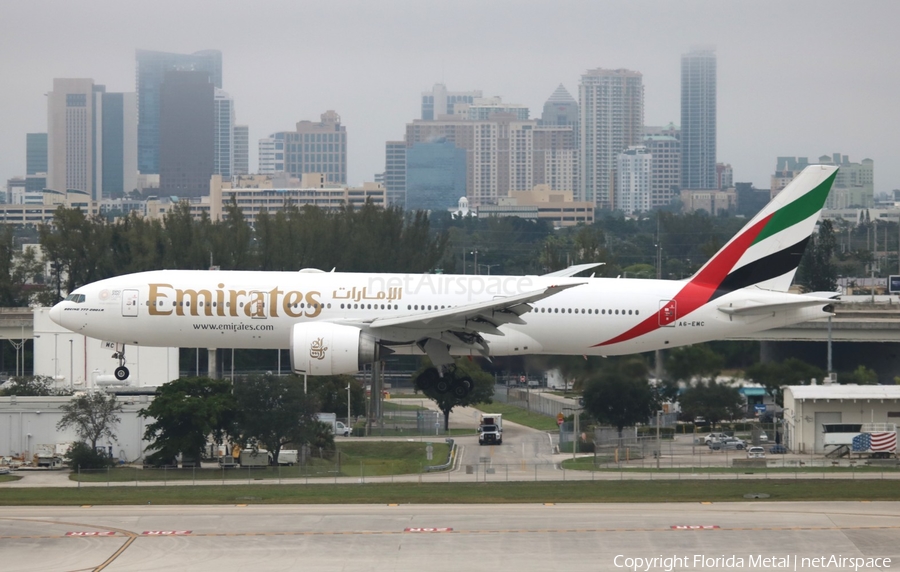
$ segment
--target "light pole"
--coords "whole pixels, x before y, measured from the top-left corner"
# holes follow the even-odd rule
[[[69,383],[70,389],[74,389],[74,384],[73,373],[74,369],[73,360],[73,340],[69,338],[70,352],[70,370]]]
[[[351,427],[351,422],[350,418],[351,414],[351,386],[348,382],[348,386],[346,387],[347,393],[347,422],[348,428]]]
[[[478,273],[478,264],[477,260],[478,256],[478,250],[476,249],[469,253],[474,255],[474,274],[477,275]]]
[[[487,269],[487,275],[491,275],[491,268],[494,267],[500,266],[500,264],[482,264],[479,266],[486,267]]]
[[[657,448],[656,452],[657,470],[661,469],[660,468],[661,447],[660,430],[660,418],[663,410],[657,410],[656,415],[656,432]]]
[[[577,408],[567,407],[562,407],[563,411],[569,411],[573,412],[574,416],[573,429],[573,461],[577,460],[576,459],[576,455],[578,447],[579,425],[579,413],[583,408],[575,407]]]

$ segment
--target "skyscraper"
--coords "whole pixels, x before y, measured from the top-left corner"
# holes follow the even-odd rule
[[[406,157],[407,149],[405,141],[388,141],[386,144],[386,150],[384,180],[387,204],[390,206],[397,206],[404,207],[406,198]]]
[[[651,170],[652,156],[645,146],[633,146],[620,153],[617,159],[617,174],[615,200],[614,208],[629,214],[637,212],[644,212],[651,209]]]
[[[118,193],[131,191],[137,186],[135,93],[106,93],[104,86],[94,84],[93,79],[83,78],[64,79],[56,78],[54,82],[54,90],[48,94],[47,176],[47,187],[62,192],[71,189],[86,192],[95,200]]]
[[[48,165],[48,133],[26,133],[26,175],[33,175],[39,173],[47,173]]]
[[[618,155],[630,146],[639,144],[643,119],[643,96],[642,73],[624,69],[595,69],[586,71],[579,86],[579,102],[580,118],[579,125],[580,145],[579,176],[580,192],[579,200],[591,202],[601,208],[612,208],[614,185],[614,172]]]
[[[696,48],[681,57],[681,189],[716,189],[716,57],[713,48]]]
[[[235,125],[233,130],[234,136],[234,154],[233,175],[243,175],[249,173],[249,129],[247,125]]]
[[[319,122],[305,120],[297,122],[295,132],[286,132],[275,134],[271,137],[282,136],[284,143],[284,157],[283,170],[293,177],[299,178],[303,173],[323,173],[328,184],[347,185],[347,136],[346,127],[341,124],[340,116],[332,109],[322,114]],[[277,159],[279,152],[276,141],[275,160],[275,172],[279,171]]]
[[[422,93],[421,104],[421,118],[424,120],[436,120],[445,115],[454,115],[456,103],[472,104],[476,98],[481,98],[483,93],[479,90],[464,92],[449,92],[444,84],[439,83],[434,85],[432,91]]]
[[[669,205],[677,195],[680,188],[681,164],[680,129],[671,123],[665,126],[644,126],[642,143],[652,155],[651,168],[651,182],[650,209]]]
[[[271,134],[268,138],[263,138],[258,141],[258,174],[270,175],[284,171],[284,144],[285,132]]]
[[[234,104],[232,97],[226,92],[216,87],[214,94],[214,109],[215,115],[214,138],[214,156],[213,173],[223,176],[223,180],[229,180],[233,174],[234,154],[234,125],[235,121]]]
[[[215,128],[214,89],[207,72],[187,71],[168,71],[160,87],[159,110],[159,132],[160,150],[159,159],[160,193],[182,197],[197,197],[209,194],[210,179],[214,169],[214,142]]]
[[[222,56],[220,51],[216,50],[199,51],[192,54],[180,54],[143,50],[136,50],[136,88],[138,99],[138,165],[141,173],[160,173],[160,90],[166,71],[204,71],[214,87],[222,88]]]
[[[405,209],[410,210],[445,211],[457,205],[460,198],[466,196],[466,151],[445,140],[437,140],[425,143],[417,143],[408,148],[406,154],[406,196]]]
[[[569,126],[577,127],[579,122],[578,103],[569,93],[561,83],[543,106],[543,111],[541,117],[540,124],[546,126]]]

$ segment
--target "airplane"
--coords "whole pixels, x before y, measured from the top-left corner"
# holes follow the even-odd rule
[[[576,277],[599,264],[583,264],[540,276],[350,273],[306,269],[294,272],[186,270],[158,270],[118,276],[79,287],[51,309],[50,319],[71,331],[117,344],[115,378],[128,379],[125,346],[288,349],[293,372],[313,376],[353,373],[391,353],[427,355],[434,366],[418,377],[417,384],[464,397],[472,387],[472,380],[447,377],[455,356],[508,356],[534,354],[614,356],[670,348],[746,334],[832,315],[835,292],[787,293],[837,173],[836,166],[809,165],[689,279],[676,280]]]

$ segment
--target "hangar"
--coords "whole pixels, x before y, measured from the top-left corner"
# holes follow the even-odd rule
[[[900,422],[900,386],[896,385],[827,385],[790,386],[784,387],[784,445],[793,452],[823,454],[827,452],[822,424],[895,424]]]

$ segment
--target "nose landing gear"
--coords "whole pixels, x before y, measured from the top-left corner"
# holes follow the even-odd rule
[[[130,374],[129,369],[125,365],[126,361],[125,356],[124,343],[121,349],[113,354],[112,357],[119,360],[119,367],[116,368],[114,372],[115,378],[119,381],[123,381],[127,379]]]

